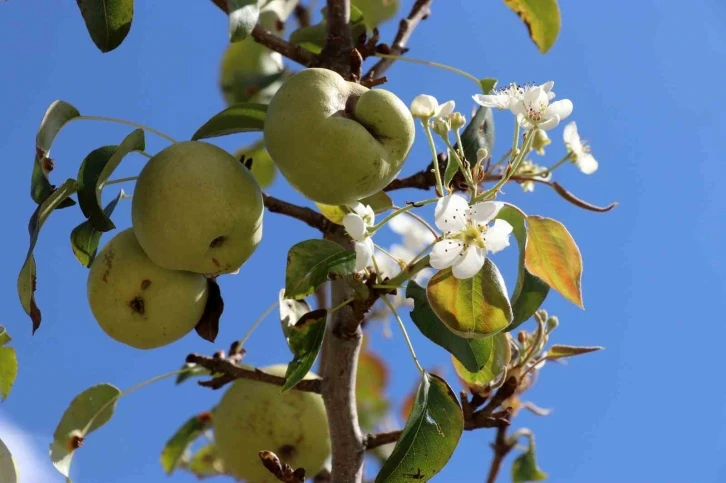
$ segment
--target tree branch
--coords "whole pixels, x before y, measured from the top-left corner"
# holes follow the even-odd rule
[[[400,55],[404,53],[406,45],[414,30],[420,22],[428,17],[431,12],[430,8],[433,0],[416,0],[407,18],[401,20],[397,34],[391,47],[391,55]],[[392,59],[381,59],[375,64],[363,78],[366,83],[373,81],[378,78],[380,78],[395,61]]]
[[[285,215],[299,220],[324,233],[330,229],[332,223],[321,214],[309,208],[296,205],[288,202],[263,193],[263,199],[265,207],[271,212]]]
[[[329,425],[332,450],[332,463],[331,482],[336,483],[361,483],[363,478],[363,466],[365,451],[363,437],[359,426],[355,393],[357,365],[362,339],[362,331],[360,327],[362,317],[355,313],[351,305],[346,305],[332,314],[327,327],[324,342],[326,346],[326,367],[323,381],[322,394],[326,409]],[[331,305],[335,306],[352,296],[353,290],[344,279],[332,280]],[[345,247],[350,248],[350,241],[340,228],[335,227],[326,234],[326,238],[333,240]]]
[[[326,42],[320,54],[317,65],[333,70],[345,78],[349,76],[351,71],[350,56],[353,46],[350,27],[350,0],[327,0],[327,14],[326,18],[327,32]]]
[[[495,483],[503,461],[509,452],[513,449],[514,445],[507,442],[506,437],[507,427],[498,427],[495,441],[491,446],[494,452],[494,457],[491,464],[487,479],[487,483]]]
[[[223,358],[210,357],[193,353],[187,356],[186,362],[195,364],[208,370],[214,374],[223,374],[208,381],[200,381],[200,385],[217,389],[237,379],[246,379],[258,381],[280,386],[285,385],[285,378],[266,373],[258,369],[247,369],[239,366],[227,359]],[[293,389],[306,392],[321,393],[322,385],[322,379],[306,379],[299,382]]]
[[[304,48],[291,44],[263,27],[258,23],[254,28],[251,33],[252,38],[257,42],[282,55],[304,66],[311,66],[316,60],[316,56]],[[226,0],[211,0],[223,13],[228,14],[227,4]]]

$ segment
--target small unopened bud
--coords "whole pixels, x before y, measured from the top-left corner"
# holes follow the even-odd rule
[[[465,126],[466,124],[466,119],[464,115],[463,116],[460,112],[456,112],[450,115],[450,122],[452,129],[459,129]]]
[[[544,155],[545,153],[544,148],[548,145],[552,143],[545,130],[540,129],[536,129],[534,132],[534,136],[532,144],[532,149],[540,155]]]
[[[479,148],[481,149],[478,149],[476,154],[477,160],[477,164],[482,162],[489,157],[489,153],[488,149],[484,148]]]
[[[528,340],[528,333],[525,331],[523,330],[519,332],[517,336],[518,341],[522,344],[525,344]]]
[[[548,317],[546,324],[546,328],[547,332],[550,332],[555,329],[559,325],[559,321],[557,316],[553,316],[549,318]]]
[[[433,124],[433,131],[440,136],[444,137],[447,136],[449,131],[451,127],[449,120],[441,118],[437,118]]]
[[[421,94],[412,101],[410,108],[411,113],[413,117],[424,119],[428,119],[433,116],[438,108],[438,101],[432,96],[424,94]]]

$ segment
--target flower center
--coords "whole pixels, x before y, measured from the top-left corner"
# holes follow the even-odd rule
[[[485,248],[485,243],[484,234],[487,229],[486,225],[477,226],[476,224],[467,224],[466,228],[459,233],[457,237],[467,246],[476,246],[483,249]]]

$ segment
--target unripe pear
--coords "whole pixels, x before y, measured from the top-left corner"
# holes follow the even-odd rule
[[[283,463],[287,463],[294,469],[301,467],[305,469],[308,476],[312,476],[321,470],[331,451],[326,413],[322,397],[318,394],[293,390],[282,393],[279,386],[252,380],[239,379],[229,387],[215,410],[214,423],[215,440],[226,471],[248,483],[274,483],[278,481],[263,465],[258,456],[258,451],[267,450],[274,452]],[[284,377],[287,365],[279,364],[261,369],[268,373]],[[305,379],[318,378],[315,374],[309,373]]]
[[[164,268],[216,275],[235,271],[252,255],[262,237],[263,202],[260,189],[252,174],[233,156],[219,147],[204,142],[188,141],[174,144],[155,155],[141,171],[134,190],[132,206],[132,222],[139,244],[154,262]]]
[[[201,274],[163,269],[153,263],[142,249],[135,236],[133,229],[129,228],[115,235],[99,253],[89,270],[87,292],[91,310],[100,327],[113,339],[138,349],[152,349],[172,343],[191,331],[203,315],[208,295],[206,278]]]
[[[350,204],[380,191],[398,175],[413,143],[415,130],[413,119],[406,105],[391,92],[380,89],[369,89],[358,84],[346,81],[338,74],[327,69],[309,68],[295,74],[287,80],[274,96],[267,110],[264,128],[264,140],[269,153],[285,178],[301,193],[315,202],[331,205]]]

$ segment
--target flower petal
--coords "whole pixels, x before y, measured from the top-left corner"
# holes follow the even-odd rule
[[[366,268],[371,262],[372,257],[374,250],[374,246],[373,242],[371,238],[367,238],[363,241],[355,242],[354,247],[356,255],[356,259],[355,270],[360,271]]]
[[[513,230],[512,225],[505,220],[497,219],[485,234],[485,244],[488,251],[492,253],[497,253],[510,245],[509,237]]]
[[[572,112],[574,107],[572,102],[568,99],[563,99],[549,104],[546,111],[545,117],[551,117],[558,116],[560,120],[563,120],[569,116]]]
[[[556,115],[554,116],[549,118],[544,121],[537,124],[537,127],[544,131],[549,130],[554,128],[558,125],[560,121],[560,117]]]
[[[470,215],[471,219],[479,224],[486,224],[496,216],[503,206],[503,202],[481,202],[471,206]]]
[[[478,247],[470,246],[458,259],[451,269],[455,278],[460,279],[467,279],[471,278],[479,272],[485,263],[486,257],[485,251]]]
[[[434,268],[440,270],[450,267],[458,260],[464,247],[460,241],[448,239],[444,239],[435,244],[430,255],[430,265]]]
[[[549,81],[545,83],[540,85],[539,87],[547,93],[549,94],[553,94],[555,93],[551,92],[553,87],[554,87],[554,81]]]
[[[591,174],[595,172],[598,168],[598,163],[596,159],[589,153],[584,153],[576,158],[575,163],[580,170],[585,174]]]
[[[423,94],[416,97],[411,103],[410,110],[414,117],[423,118],[428,118],[432,117],[438,108],[438,102],[435,97]]]
[[[510,107],[510,103],[511,97],[506,94],[497,94],[491,95],[477,94],[472,96],[473,100],[478,104],[484,107],[496,108],[497,109],[502,110],[506,109]]]
[[[578,153],[582,151],[582,147],[581,142],[576,123],[573,121],[566,125],[563,131],[563,139],[565,144],[571,152]]]
[[[435,117],[444,117],[449,115],[454,111],[455,103],[452,99],[439,106],[435,113]]]
[[[366,225],[362,217],[357,214],[352,213],[344,216],[342,222],[347,232],[353,240],[359,241],[363,241],[366,237],[367,231]]]
[[[459,232],[465,228],[469,211],[468,202],[462,196],[454,194],[454,195],[445,196],[438,200],[435,210],[435,223],[438,228],[444,232]]]

